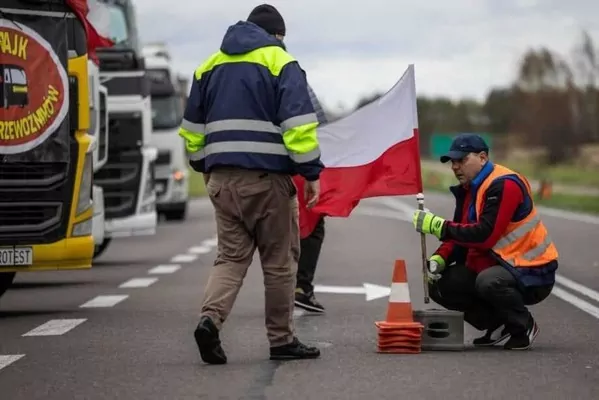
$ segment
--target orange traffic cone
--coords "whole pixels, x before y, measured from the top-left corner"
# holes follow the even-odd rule
[[[403,260],[396,260],[392,279],[391,292],[389,298],[388,309],[385,321],[380,321],[374,322],[378,329],[378,353],[420,353],[423,325],[413,320],[413,312],[410,297],[405,261]]]

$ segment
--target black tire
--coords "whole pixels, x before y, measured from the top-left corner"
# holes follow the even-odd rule
[[[184,204],[181,208],[173,209],[166,211],[166,209],[163,213],[167,221],[182,221],[186,219],[187,213],[187,203],[184,203]]]
[[[95,246],[93,258],[95,259],[104,253],[111,241],[111,238],[104,238],[103,242],[99,245]]]
[[[4,273],[0,273],[0,297],[10,288],[16,275],[16,272],[6,272]]]

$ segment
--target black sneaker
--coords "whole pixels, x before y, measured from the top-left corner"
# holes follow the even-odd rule
[[[504,348],[507,350],[525,350],[530,348],[538,335],[540,331],[539,327],[531,316],[529,321],[529,325],[526,331],[522,333],[518,334],[512,334],[510,340],[504,344]]]
[[[270,360],[284,360],[307,359],[312,359],[320,357],[320,350],[315,347],[305,345],[298,340],[295,336],[293,340],[290,344],[270,348]]]
[[[318,301],[317,302],[313,293],[307,294],[301,289],[297,288],[295,292],[295,305],[308,311],[319,313],[324,313],[325,309]]]
[[[487,332],[481,337],[477,338],[473,340],[473,345],[479,347],[493,346],[500,343],[506,339],[510,337],[510,334],[503,325],[496,328],[487,330]]]
[[[213,321],[208,316],[203,316],[200,321],[194,332],[194,337],[203,361],[209,364],[224,364],[228,361],[226,355],[221,345],[218,330]]]

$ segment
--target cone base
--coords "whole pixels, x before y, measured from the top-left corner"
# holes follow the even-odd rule
[[[378,347],[377,349],[377,353],[386,354],[419,354],[422,352],[420,347],[413,347],[415,348],[407,347],[398,347],[384,348]]]

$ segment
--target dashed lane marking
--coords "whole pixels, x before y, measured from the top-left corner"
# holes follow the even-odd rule
[[[19,354],[21,355],[0,355],[0,371],[4,368],[17,361],[25,356],[24,354]]]
[[[123,283],[118,287],[121,288],[141,288],[148,287],[154,283],[159,279],[157,278],[133,278]]]
[[[195,255],[202,254],[206,254],[211,252],[212,251],[211,247],[203,245],[200,246],[192,247],[188,250],[188,253],[193,254],[197,254]]]
[[[95,308],[112,307],[128,298],[128,295],[100,295],[79,306],[82,308]]]
[[[306,314],[306,311],[302,309],[294,308],[293,313],[293,317],[297,317],[295,318],[301,317]]]
[[[217,236],[213,238],[204,240],[202,243],[203,246],[212,247],[213,247],[217,246],[218,242]]]
[[[159,265],[153,268],[148,271],[149,274],[170,274],[175,272],[179,270],[181,267],[180,265],[170,264],[172,265]]]
[[[68,332],[76,327],[86,321],[86,319],[54,319],[56,320],[51,320],[24,334],[25,337],[30,336],[55,336],[62,335]]]
[[[172,263],[189,263],[194,261],[197,259],[197,255],[191,254],[181,254],[173,257],[171,260]]]

